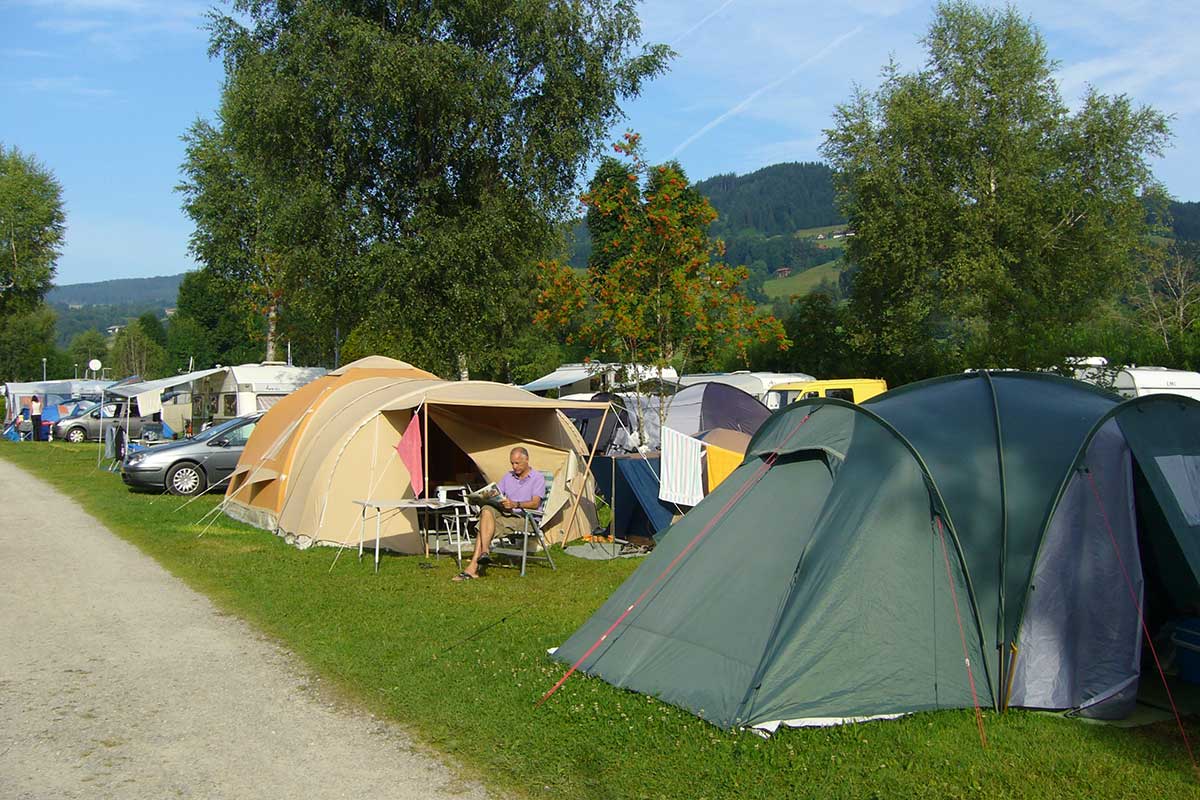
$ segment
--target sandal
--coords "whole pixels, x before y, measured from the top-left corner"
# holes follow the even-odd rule
[[[453,582],[462,582],[477,579],[478,576],[472,575],[463,571],[453,578],[452,579]]]

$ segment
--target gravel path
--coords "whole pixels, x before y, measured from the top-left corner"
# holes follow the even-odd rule
[[[0,798],[343,798],[484,798],[481,787],[461,783],[439,761],[415,749],[402,730],[324,698],[315,679],[291,655],[237,619],[224,614],[52,488],[0,459],[0,627]]]

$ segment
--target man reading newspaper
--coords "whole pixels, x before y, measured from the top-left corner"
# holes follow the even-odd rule
[[[482,505],[478,522],[478,533],[472,557],[467,566],[452,580],[459,581],[471,580],[479,577],[479,560],[489,552],[491,543],[498,530],[513,532],[524,530],[525,521],[522,512],[539,508],[545,493],[545,479],[542,473],[530,467],[528,450],[518,446],[510,451],[511,470],[504,475],[496,485],[500,493],[498,503]]]

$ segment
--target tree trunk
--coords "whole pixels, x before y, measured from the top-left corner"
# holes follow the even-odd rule
[[[266,360],[271,361],[275,361],[275,328],[280,312],[280,303],[272,302],[270,306],[266,309]]]
[[[276,360],[276,345],[278,305],[276,302],[272,302],[268,309],[267,318],[266,352],[265,360],[269,362]]]

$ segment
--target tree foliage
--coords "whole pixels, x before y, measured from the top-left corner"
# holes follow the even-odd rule
[[[193,317],[177,315],[171,319],[167,332],[166,354],[166,364],[168,372],[177,373],[187,371],[190,367],[195,370],[211,368],[216,363],[235,363],[230,361],[221,361],[216,357],[208,331]]]
[[[73,367],[77,364],[81,375],[88,368],[87,364],[93,359],[98,359],[107,366],[109,346],[107,336],[94,329],[89,329],[75,335],[71,340],[66,352],[72,360]]]
[[[166,374],[166,350],[146,333],[139,321],[135,321],[117,333],[112,344],[111,357],[114,374],[123,377],[136,375],[146,380],[162,377]]]
[[[206,254],[210,242],[196,240],[202,262],[229,276],[233,264],[316,325],[341,329],[341,336],[445,373],[455,372],[459,354],[471,354],[472,368],[494,374],[504,367],[492,347],[532,315],[533,263],[551,249],[555,225],[585,162],[619,114],[619,103],[664,69],[671,52],[664,46],[641,47],[635,5],[627,0],[522,0],[501,4],[464,4],[451,0],[412,3],[335,0],[302,3],[236,0],[231,13],[212,15],[212,52],[224,60],[227,78],[219,124],[198,122],[189,136],[187,200],[203,237],[201,219],[219,220],[221,207],[232,208],[240,230],[254,233],[254,243],[213,249],[234,254],[229,260]],[[238,242],[228,229],[214,239]]]
[[[834,127],[826,132],[824,152],[835,170],[839,204],[856,235],[848,244],[848,256],[860,269],[854,281],[852,303],[856,341],[879,371],[896,380],[972,366],[1040,367],[1060,361],[1068,344],[1063,332],[1085,320],[1131,281],[1136,268],[1134,255],[1148,233],[1140,195],[1157,190],[1147,159],[1160,153],[1169,136],[1166,118],[1149,107],[1136,107],[1126,96],[1108,97],[1089,91],[1073,114],[1060,97],[1043,40],[1032,24],[1012,8],[992,11],[961,2],[941,3],[924,42],[928,55],[926,68],[907,75],[889,63],[879,90],[859,91],[835,112]]]
[[[65,234],[65,220],[59,183],[48,169],[14,147],[5,149],[0,143],[0,313],[31,310],[40,302],[51,286]]]
[[[712,258],[721,248],[706,233],[716,214],[707,200],[692,187],[677,162],[651,167],[642,159],[638,135],[630,133],[615,148],[624,158],[624,181],[601,180],[582,198],[592,218],[603,222],[605,235],[593,235],[604,268],[581,273],[559,262],[544,264],[537,321],[553,330],[568,330],[568,342],[583,341],[596,357],[621,363],[641,363],[684,371],[706,361],[724,348],[734,348],[744,359],[750,343],[772,341],[778,347],[787,347],[781,324],[771,316],[759,315],[740,289],[749,272],[743,267],[730,267]]]
[[[143,332],[153,341],[161,347],[166,347],[167,343],[167,332],[165,327],[157,314],[152,311],[147,311],[140,315],[137,321]]]
[[[783,320],[785,334],[792,344],[786,351],[769,345],[758,345],[751,350],[751,363],[755,369],[785,372],[804,372],[823,379],[828,378],[857,376],[859,372],[849,339],[848,310],[824,292],[817,291],[795,298]]]
[[[41,380],[43,375],[43,359],[46,359],[46,375],[51,378],[64,377],[69,369],[61,352],[56,349],[54,341],[55,315],[52,309],[43,304],[26,311],[17,311],[0,316],[0,376],[9,381],[28,381]]]
[[[1200,365],[1199,341],[1200,335],[1200,245],[1193,243],[1174,243],[1151,252],[1133,296],[1133,306],[1137,309],[1147,331],[1160,341],[1168,363],[1194,369]]]

